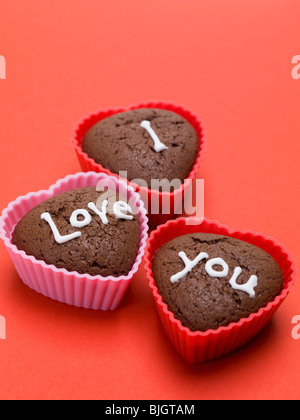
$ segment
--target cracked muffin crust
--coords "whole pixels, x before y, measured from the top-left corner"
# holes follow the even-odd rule
[[[176,113],[161,109],[142,108],[134,110],[118,113],[103,120],[94,125],[86,134],[82,144],[82,150],[91,158],[113,173],[119,174],[120,171],[126,171],[128,180],[133,181],[138,185],[145,186],[141,179],[147,183],[148,188],[164,191],[168,191],[169,183],[151,183],[151,180],[178,180],[175,185],[175,189],[181,185],[191,172],[196,160],[199,148],[199,141],[196,131],[188,121]],[[159,151],[155,151],[155,142],[153,138],[153,134],[157,136],[160,142],[165,146]],[[153,131],[151,135],[147,129],[141,125],[144,121],[149,122]]]
[[[128,274],[134,265],[138,252],[140,240],[140,224],[138,216],[124,210],[125,202],[121,197],[110,192],[97,192],[95,187],[87,187],[66,192],[45,201],[33,209],[21,219],[14,230],[12,239],[13,243],[19,250],[23,250],[26,254],[34,257],[58,268],[64,268],[68,271],[75,271],[81,274],[100,275],[104,277],[112,276],[117,277]],[[122,200],[123,204],[114,210],[114,205]],[[94,203],[95,207],[89,207],[89,203]],[[124,214],[127,218],[118,218]],[[74,212],[80,211],[75,217]],[[101,217],[96,213],[100,212]]]
[[[253,245],[237,239],[213,234],[196,233],[178,237],[167,243],[158,251],[153,260],[152,267],[154,278],[159,292],[170,311],[174,313],[175,318],[181,321],[183,325],[193,331],[200,331],[204,332],[210,329],[215,330],[222,326],[226,326],[233,322],[237,322],[264,307],[283,291],[283,274],[277,262],[265,251]]]

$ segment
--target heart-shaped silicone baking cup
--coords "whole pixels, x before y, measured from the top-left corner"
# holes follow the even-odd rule
[[[83,171],[92,171],[105,173],[119,177],[119,174],[113,174],[107,169],[83,152],[82,147],[82,143],[86,133],[95,124],[102,120],[118,113],[141,108],[153,108],[162,109],[174,112],[180,115],[188,121],[195,128],[199,141],[199,148],[197,158],[190,174],[180,188],[172,192],[161,192],[132,184],[141,197],[147,208],[150,227],[155,227],[166,222],[174,217],[182,214],[181,210],[183,201],[192,194],[193,186],[193,181],[198,173],[205,149],[206,143],[206,136],[204,128],[198,117],[187,109],[181,106],[170,103],[158,102],[148,102],[135,105],[125,108],[118,108],[102,110],[91,114],[82,119],[75,127],[72,136],[72,143]],[[126,170],[126,168],[121,169]]]
[[[264,328],[290,292],[296,280],[296,268],[295,263],[286,249],[272,238],[254,232],[234,230],[215,221],[211,221],[206,219],[202,220],[195,218],[179,218],[157,228],[150,236],[145,253],[145,266],[148,280],[162,324],[169,338],[181,356],[188,362],[193,364],[207,362],[233,352],[247,343]],[[265,307],[247,317],[216,330],[209,330],[205,332],[194,332],[183,326],[181,322],[177,320],[164,302],[157,289],[152,270],[152,261],[156,253],[162,246],[176,237],[196,232],[211,233],[232,237],[252,244],[265,250],[277,261],[284,275],[284,286],[282,292],[271,302]]]
[[[19,198],[13,202],[4,210],[0,220],[0,236],[3,240],[16,269],[23,282],[31,288],[44,295],[60,302],[79,307],[98,310],[114,310],[118,307],[142,261],[148,235],[148,222],[146,211],[140,198],[133,188],[126,183],[106,174],[94,173],[90,172],[71,175],[59,181],[48,190],[28,194]],[[128,198],[140,221],[140,244],[137,256],[134,264],[127,276],[115,277],[106,277],[85,275],[57,268],[53,265],[48,265],[44,261],[40,261],[20,250],[12,242],[12,234],[16,225],[30,210],[49,198],[74,189],[86,187],[96,187],[100,180],[114,184],[117,192]]]

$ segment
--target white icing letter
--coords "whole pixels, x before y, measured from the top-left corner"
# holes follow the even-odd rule
[[[154,148],[157,153],[162,152],[160,151],[166,150],[169,148],[163,144],[158,137],[153,129],[152,129],[150,121],[145,120],[145,121],[142,122],[140,126],[146,130],[149,134],[154,142]]]
[[[133,216],[127,215],[126,215],[122,212],[126,212],[133,213],[133,212],[130,206],[126,203],[122,201],[119,201],[115,203],[113,207],[113,211],[116,217],[120,219],[131,220],[133,220]]]
[[[104,200],[102,206],[102,210],[100,211],[93,202],[91,202],[88,204],[88,208],[96,213],[100,218],[103,224],[107,225],[109,223],[106,213],[107,215],[107,212],[108,200]]]
[[[80,209],[73,212],[70,219],[70,222],[72,226],[78,228],[82,228],[90,224],[92,220],[92,218],[88,211],[84,209]],[[84,217],[84,220],[80,221],[78,220],[78,216],[80,215]]]
[[[205,269],[208,275],[215,278],[219,277],[220,278],[227,277],[229,272],[229,268],[228,265],[223,259],[219,258],[216,258],[212,259],[206,263]],[[223,270],[224,271],[217,271],[212,268],[214,265],[218,265],[222,266]]]
[[[57,243],[62,244],[63,244],[77,238],[81,236],[81,232],[75,232],[72,234],[66,235],[64,236],[60,235],[60,234],[51,216],[48,212],[41,214],[41,219],[46,221],[49,224],[52,231],[54,235],[54,237]]]
[[[237,284],[237,280],[241,273],[242,273],[242,269],[240,267],[236,267],[238,268],[235,268],[234,273],[230,281],[230,285],[231,285],[233,289],[242,291],[248,293],[251,298],[255,298],[255,292],[254,290],[256,286],[257,288],[258,283],[258,279],[256,275],[251,276],[247,283],[243,284]]]
[[[183,261],[185,265],[185,269],[177,274],[172,276],[170,280],[172,282],[170,283],[175,283],[192,271],[193,269],[201,260],[209,258],[208,254],[203,252],[201,253],[192,261],[186,256],[185,252],[180,252],[178,255]]]

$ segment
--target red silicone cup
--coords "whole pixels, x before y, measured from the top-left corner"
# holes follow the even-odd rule
[[[199,169],[203,155],[206,142],[206,137],[203,126],[196,115],[181,106],[169,103],[157,102],[150,102],[131,106],[127,108],[120,108],[103,110],[89,115],[80,121],[75,127],[72,138],[72,142],[83,171],[90,171],[101,172],[119,177],[119,174],[113,174],[107,169],[90,158],[82,149],[82,143],[86,133],[93,125],[102,120],[118,113],[141,108],[154,108],[172,111],[180,115],[188,121],[196,130],[199,140],[199,149],[196,161],[190,174],[180,188],[171,193],[163,192],[163,193],[143,187],[131,183],[139,194],[144,202],[148,212],[149,223],[150,227],[155,227],[166,222],[180,212],[185,197],[192,194],[193,182]],[[164,203],[168,203],[168,211],[163,211]]]
[[[89,172],[91,173],[79,173],[75,175],[70,175],[56,183],[47,190],[28,194],[19,198],[5,209],[0,219],[0,236],[3,240],[16,269],[20,277],[26,285],[43,295],[63,303],[94,310],[114,310],[118,307],[141,263],[144,255],[148,233],[148,229],[146,211],[138,194],[126,183],[108,175]],[[86,187],[96,187],[100,181],[112,186],[115,192],[130,200],[133,210],[139,217],[141,230],[139,250],[134,264],[127,276],[113,277],[92,276],[88,274],[80,274],[76,272],[70,272],[64,269],[59,269],[35,258],[18,249],[12,242],[12,234],[17,223],[32,209],[49,198],[74,189]]]
[[[181,356],[188,362],[192,364],[207,362],[219,358],[236,350],[244,345],[258,334],[266,325],[287,296],[296,280],[296,268],[295,263],[285,248],[273,239],[258,233],[234,230],[217,222],[205,219],[189,218],[189,224],[186,218],[180,218],[158,227],[150,236],[145,253],[145,264],[147,276],[161,321],[169,338]],[[211,233],[223,235],[236,238],[252,244],[265,250],[277,261],[284,275],[284,286],[282,292],[264,308],[246,318],[225,327],[221,327],[216,330],[209,330],[205,332],[193,332],[183,326],[181,322],[177,320],[162,299],[156,286],[152,270],[152,261],[156,253],[163,245],[176,237],[196,232]]]

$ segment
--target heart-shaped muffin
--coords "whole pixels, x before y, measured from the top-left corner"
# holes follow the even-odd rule
[[[198,218],[178,218],[158,227],[150,236],[145,254],[145,266],[148,280],[161,321],[169,338],[182,357],[190,363],[203,363],[223,356],[243,346],[264,328],[290,292],[296,280],[296,269],[295,262],[285,248],[272,238],[254,232],[234,230],[215,221]]]
[[[140,108],[119,113],[108,117],[100,121],[91,127],[85,135],[82,145],[82,150],[91,158],[113,173],[126,172],[128,180],[142,186],[146,185],[149,189],[170,192],[170,181],[178,180],[178,188],[189,175],[195,163],[199,148],[199,140],[195,129],[187,120],[180,115],[172,111],[154,108]]]
[[[138,194],[126,183],[106,174],[90,172],[74,174],[58,181],[46,191],[33,192],[19,198],[7,207],[0,218],[0,236],[3,240],[18,273],[25,284],[40,293],[55,300],[75,306],[98,310],[113,310],[118,307],[141,263],[146,245],[148,226],[145,208]]]
[[[241,240],[220,235],[205,233],[194,233],[175,238],[163,246],[157,253],[153,261],[153,274],[159,292],[167,306],[182,323],[192,331],[200,331],[204,332],[210,329],[215,330],[222,326],[226,326],[233,322],[237,322],[264,307],[278,296],[282,290],[284,281],[282,272],[276,261],[264,250]]]
[[[52,264],[56,267],[84,274],[88,273],[92,276],[100,275],[104,277],[112,276],[117,277],[128,275],[135,261],[138,252],[140,241],[140,225],[138,217],[124,199],[110,191],[98,192],[96,187],[86,187],[65,192],[43,202],[26,214],[18,223],[13,233],[12,242],[20,250],[25,251],[27,255],[32,255],[38,260],[42,260],[47,264]]]
[[[126,107],[101,109],[82,118],[73,129],[72,143],[83,171],[92,171],[117,176],[134,186],[141,198],[148,213],[149,225],[153,228],[166,222],[176,216],[183,215],[183,208],[186,215],[195,213],[192,202],[193,191],[196,187],[196,178],[204,153],[206,145],[206,134],[202,123],[196,114],[180,105],[169,103],[151,101]]]

